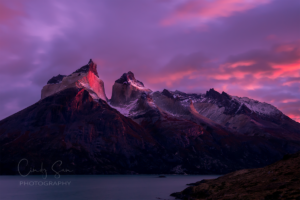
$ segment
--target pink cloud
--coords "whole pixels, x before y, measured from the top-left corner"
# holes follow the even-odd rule
[[[272,34],[271,34],[267,36],[266,39],[266,40],[271,41],[278,39],[276,35]]]
[[[222,17],[227,17],[232,15],[238,12],[242,12],[270,2],[272,0],[254,0],[250,1],[244,0],[215,0],[211,1],[203,0],[200,1],[196,0],[190,0],[176,7],[174,11],[166,18],[161,21],[162,26],[167,26],[172,25],[177,23],[193,21],[197,23],[197,24],[202,23],[215,18]]]
[[[291,115],[293,114],[289,115],[290,118],[300,123],[300,116],[298,115]]]
[[[256,50],[252,51],[236,56],[232,56],[229,61],[219,67],[222,72],[222,76],[228,79],[232,77],[243,78],[248,75],[252,75],[256,78],[269,78],[274,79],[282,77],[282,78],[293,77],[300,77],[300,47],[297,41],[291,45],[291,43],[278,45],[274,47],[269,50]]]
[[[285,81],[283,85],[291,86],[291,85],[296,83],[300,83],[300,77],[294,77],[290,78],[286,81]]]
[[[297,102],[299,100],[297,99],[286,99],[281,101],[283,103]]]
[[[152,77],[148,79],[148,82],[151,84],[165,83],[167,85],[165,86],[171,87],[175,82],[179,82],[185,77],[191,77],[192,73],[197,71],[195,70],[188,70],[184,71],[171,73],[169,73],[163,76]]]
[[[295,45],[291,44],[287,44],[283,45],[280,45],[277,47],[275,49],[276,52],[286,52],[293,51],[295,49]]]
[[[8,22],[12,19],[17,18],[15,17],[25,16],[25,14],[23,10],[22,9],[22,4],[20,2],[16,1],[12,2],[7,1],[4,1],[0,2],[0,20],[3,24],[3,22]]]

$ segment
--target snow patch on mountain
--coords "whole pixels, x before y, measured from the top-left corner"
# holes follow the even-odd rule
[[[127,83],[139,89],[140,90],[148,90],[146,91],[150,90],[144,87],[144,86],[140,84],[136,81],[132,80],[128,80]]]
[[[269,115],[280,114],[281,114],[281,111],[280,111],[275,107],[267,103],[263,102],[263,103],[256,100],[251,99],[247,97],[242,97],[232,96],[232,99],[238,101],[241,105],[242,106],[243,104],[249,108],[250,110],[259,114]]]
[[[108,104],[113,108],[117,110],[122,114],[125,116],[129,117],[130,116],[134,114],[134,113],[131,112],[131,109],[132,111],[135,107],[137,103],[138,99],[137,99],[133,101],[129,104],[120,106],[119,108],[119,106],[115,106],[111,105],[110,101]]]
[[[256,100],[251,99],[247,97],[242,97],[232,96],[228,95],[231,97],[231,101],[235,101],[239,103],[240,105],[239,109],[244,105],[251,110],[251,111],[261,115],[273,115],[282,114],[282,112],[280,111],[275,107],[269,104],[264,102],[260,102]],[[176,91],[174,92],[170,91],[174,96],[174,98],[179,98],[179,99],[183,104],[187,104],[190,100],[194,103],[210,103],[214,104],[218,103],[218,100],[214,99],[215,98],[208,97],[204,94],[198,93],[197,95],[196,93],[192,94]]]

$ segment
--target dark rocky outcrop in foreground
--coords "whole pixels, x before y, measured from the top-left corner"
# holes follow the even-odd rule
[[[281,160],[271,165],[257,169],[245,169],[227,174],[216,179],[208,180],[203,180],[192,185],[195,185],[187,188],[181,192],[170,194],[178,199],[191,200],[201,199],[212,200],[227,200],[231,199],[242,200],[263,200],[296,199],[300,199],[300,152],[292,155],[287,155]]]

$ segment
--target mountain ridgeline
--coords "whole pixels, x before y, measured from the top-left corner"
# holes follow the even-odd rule
[[[51,167],[55,161],[60,160],[63,164],[58,169],[70,169],[72,174],[168,174],[217,174],[230,172],[241,169],[262,167],[279,160],[286,154],[294,153],[300,150],[300,124],[294,121],[270,104],[264,103],[245,97],[232,96],[224,92],[220,93],[212,89],[203,94],[195,94],[165,90],[155,92],[148,88],[140,81],[136,79],[133,72],[125,73],[114,82],[111,99],[107,99],[104,88],[104,82],[100,79],[101,75],[97,71],[97,66],[91,59],[87,64],[80,68],[70,75],[59,75],[50,79],[42,89],[41,98],[38,102],[0,121],[1,174],[18,174],[20,170],[40,169],[42,162],[44,167],[51,174]],[[20,159],[28,159],[27,165],[19,166]]]

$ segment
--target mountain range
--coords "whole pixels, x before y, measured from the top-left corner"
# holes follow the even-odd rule
[[[56,167],[60,169],[69,169],[72,174],[217,174],[230,172],[241,169],[262,167],[279,160],[286,154],[294,153],[300,150],[300,124],[284,114],[274,106],[245,97],[233,96],[224,92],[220,93],[214,89],[210,89],[205,93],[187,93],[180,91],[172,91],[165,89],[161,91],[153,91],[135,78],[134,73],[129,71],[116,80],[113,86],[111,100],[106,97],[104,83],[99,77],[96,64],[91,59],[88,64],[76,70],[71,75],[59,75],[51,78],[43,88],[41,94],[41,98],[38,102],[0,121],[0,137],[1,165],[0,174],[14,174],[31,169],[45,168],[50,174],[53,163],[58,160],[62,161],[62,165]],[[24,158],[28,160],[27,164],[20,166],[20,161]]]

